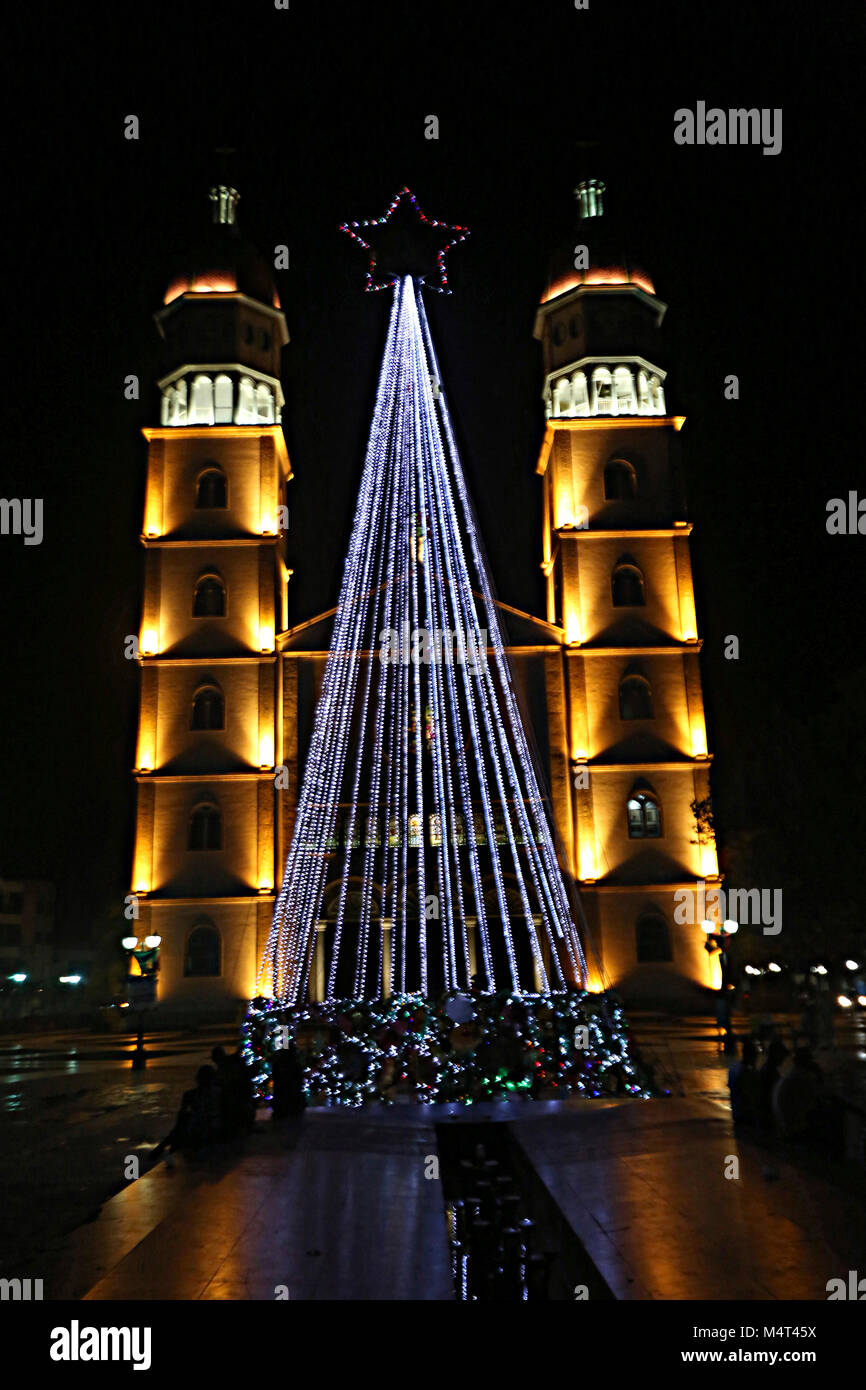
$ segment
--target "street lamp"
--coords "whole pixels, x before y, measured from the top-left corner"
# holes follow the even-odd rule
[[[129,1006],[137,1013],[137,1042],[132,1058],[132,1069],[143,1069],[146,1065],[146,1054],[144,1049],[143,1032],[144,1026],[143,1009],[155,1005],[161,939],[160,935],[147,935],[140,944],[139,938],[131,935],[123,938],[121,944],[127,956],[127,969],[126,980]]]
[[[720,925],[707,919],[700,924],[706,936],[705,949],[710,957],[718,952],[720,971],[719,1001],[724,1001],[724,1021],[720,1010],[718,1017],[719,1026],[723,1026],[725,1034],[724,1051],[729,1052],[734,1050],[735,1043],[731,1030],[730,1005],[727,999],[728,990],[732,987],[729,976],[729,965],[727,953],[728,940],[738,931],[738,922],[728,919]]]

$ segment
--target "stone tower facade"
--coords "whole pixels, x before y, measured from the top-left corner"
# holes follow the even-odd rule
[[[703,705],[688,523],[678,487],[677,445],[684,418],[669,413],[659,352],[659,329],[666,309],[647,274],[624,256],[606,228],[603,183],[589,179],[577,187],[578,219],[571,244],[554,262],[534,330],[543,348],[547,423],[537,468],[544,485],[543,568],[547,581],[547,618],[561,633],[565,740],[550,761],[556,818],[607,978],[630,999],[688,995],[690,985],[711,983],[701,924],[676,922],[677,890],[694,894],[696,881],[719,882],[715,843],[697,830],[691,804],[708,798],[710,765]]]
[[[235,189],[222,185],[211,189],[212,221],[209,231],[178,267],[156,319],[165,350],[160,426],[144,430],[148,445],[146,492],[141,542],[145,549],[145,579],[140,634],[141,696],[136,765],[137,821],[131,889],[138,907],[137,932],[161,936],[159,999],[185,1011],[199,1012],[254,993],[256,959],[272,915],[277,856],[275,767],[282,754],[280,673],[275,650],[277,632],[286,626],[286,589],[290,574],[285,561],[286,485],[292,474],[281,428],[280,352],[289,338],[268,265],[238,234]]]

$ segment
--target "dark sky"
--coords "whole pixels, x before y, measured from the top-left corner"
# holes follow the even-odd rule
[[[539,481],[533,472],[543,426],[541,357],[531,327],[550,251],[571,234],[574,183],[584,173],[606,179],[607,205],[668,306],[663,354],[670,409],[689,416],[683,439],[719,803],[733,829],[748,825],[751,804],[801,752],[778,728],[793,706],[807,742],[835,718],[839,672],[865,673],[861,592],[865,538],[826,535],[826,500],[866,485],[859,441],[862,220],[862,15],[853,5],[592,3],[584,13],[567,0],[376,5],[213,1],[208,4],[105,6],[28,21],[7,42],[14,75],[6,114],[7,352],[2,496],[43,496],[46,534],[40,548],[2,537],[1,873],[50,877],[57,883],[63,931],[78,934],[116,908],[128,884],[137,668],[122,658],[124,634],[137,631],[143,554],[139,544],[145,453],[139,427],[154,422],[158,342],[153,322],[178,245],[207,220],[214,146],[234,145],[242,231],[265,250],[287,242],[292,266],[277,278],[292,340],[284,358],[284,426],[294,467],[291,543],[293,622],[334,603],[383,341],[388,296],[363,294],[364,254],[336,231],[343,220],[376,215],[406,182],[433,216],[470,225],[472,239],[450,255],[452,297],[428,295],[428,307],[497,590],[505,601],[541,613]],[[682,148],[673,143],[674,110],[697,104],[783,108],[783,153],[769,158],[755,148]],[[854,799],[849,766],[829,768],[824,794]],[[141,403],[123,401],[123,377],[134,371],[145,385]],[[862,748],[862,705],[845,704],[851,739]],[[739,664],[720,658],[727,633],[741,637]],[[741,400],[723,400],[726,374],[740,376]],[[140,141],[122,138],[127,114],[140,117]],[[439,141],[424,140],[426,115],[439,116]]]

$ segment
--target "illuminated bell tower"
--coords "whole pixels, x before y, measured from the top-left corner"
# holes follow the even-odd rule
[[[688,996],[691,984],[712,984],[700,924],[677,924],[675,892],[718,879],[715,844],[699,843],[690,803],[709,797],[709,768],[689,542],[691,530],[676,484],[677,445],[684,418],[667,413],[664,371],[659,363],[659,329],[666,309],[647,274],[622,253],[605,213],[605,185],[593,178],[577,186],[577,223],[567,248],[555,257],[534,329],[543,346],[547,426],[537,468],[544,486],[543,562],[547,583],[547,617],[561,630],[567,733],[560,759],[571,773],[552,778],[557,817],[608,980],[632,1000]]]
[[[281,426],[280,354],[289,337],[268,264],[237,230],[237,191],[223,183],[210,190],[211,223],[177,267],[155,320],[165,346],[158,426],[143,430],[149,445],[142,541],[145,551],[145,579],[140,637],[141,695],[136,765],[137,819],[132,884],[139,911],[137,931],[161,936],[159,1000],[186,1012],[220,1008],[249,996],[273,909],[275,870],[281,852],[275,820],[275,765],[282,761],[281,689],[275,651],[278,633],[286,627],[288,570],[285,559],[286,487],[291,471]]]

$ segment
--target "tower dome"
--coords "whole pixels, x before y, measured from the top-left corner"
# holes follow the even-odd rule
[[[212,207],[212,219],[208,228],[180,252],[174,261],[163,302],[167,305],[185,293],[239,292],[277,309],[281,307],[270,265],[262,254],[241,235],[237,224],[236,211],[239,196],[238,191],[226,184],[212,186],[209,195]]]
[[[544,304],[582,285],[605,286],[634,285],[650,294],[656,293],[651,277],[624,248],[624,239],[618,232],[615,222],[604,210],[605,185],[600,179],[583,179],[574,190],[577,203],[577,218],[569,240],[558,247],[550,259],[545,287],[540,300]]]

